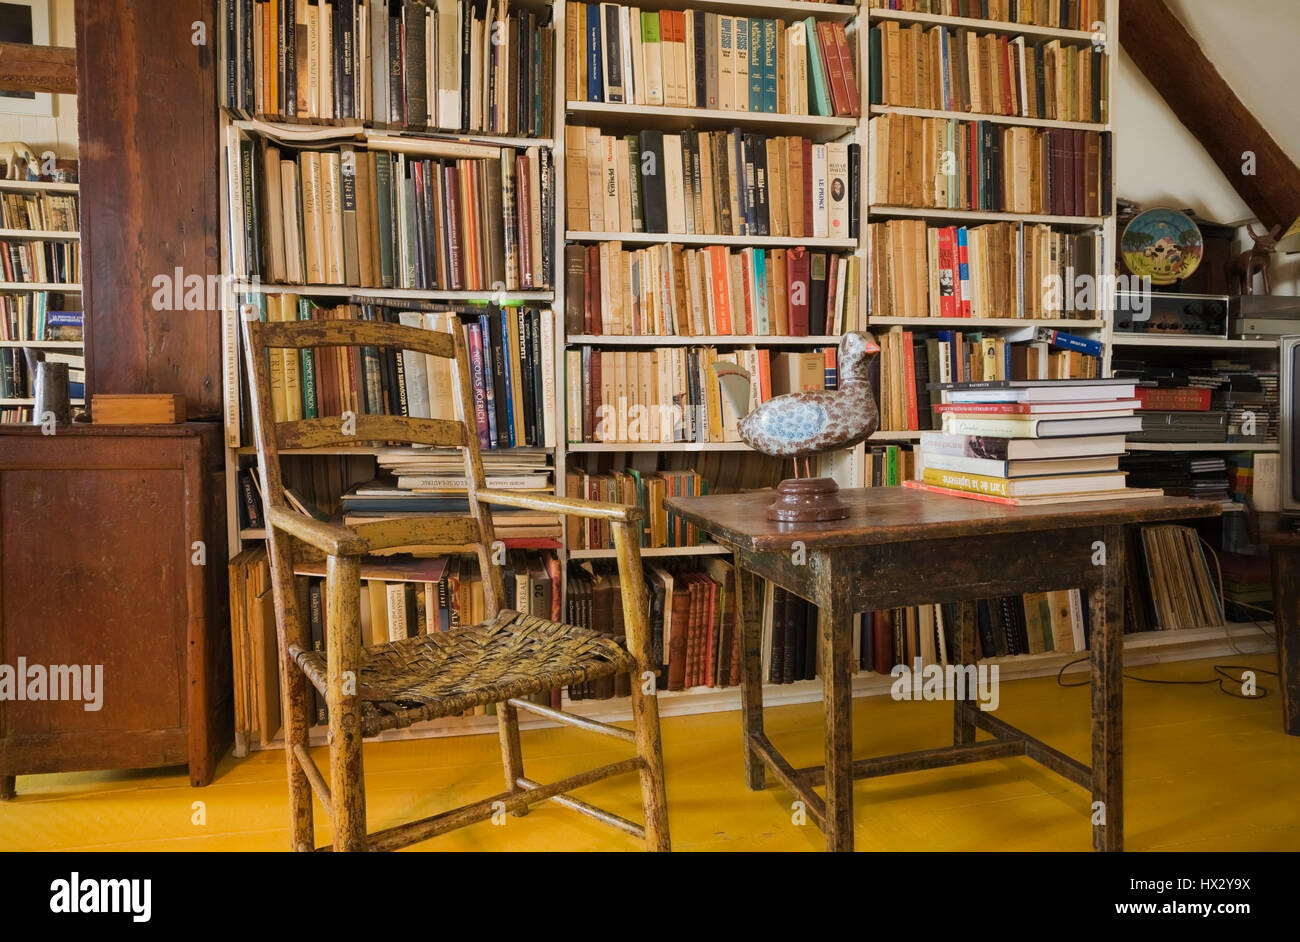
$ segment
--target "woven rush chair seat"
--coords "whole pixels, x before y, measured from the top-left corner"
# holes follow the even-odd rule
[[[402,728],[417,722],[460,713],[477,706],[501,702],[633,670],[636,660],[612,638],[587,629],[507,610],[488,623],[362,648],[362,667],[357,678],[357,694],[361,704],[362,736],[370,736],[388,729]],[[291,653],[312,684],[324,695],[326,691],[327,666],[325,653],[294,648]]]

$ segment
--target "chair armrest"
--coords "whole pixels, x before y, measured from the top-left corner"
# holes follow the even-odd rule
[[[486,503],[580,517],[590,519],[602,519],[624,523],[631,523],[642,519],[643,514],[639,507],[575,498],[563,498],[551,495],[539,495],[492,489],[478,489],[477,498]]]
[[[274,529],[282,531],[331,556],[364,556],[369,549],[368,542],[352,529],[340,524],[325,522],[306,516],[291,508],[282,506],[267,506],[266,511],[268,525]]]

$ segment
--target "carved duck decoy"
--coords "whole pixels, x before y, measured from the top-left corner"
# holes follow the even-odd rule
[[[759,452],[770,456],[800,458],[849,447],[867,439],[879,426],[877,406],[868,377],[868,366],[880,349],[873,335],[865,330],[845,333],[840,343],[838,353],[838,388],[834,390],[805,391],[778,396],[763,403],[747,414],[750,389],[750,373],[735,364],[720,361],[715,368],[724,393],[741,418],[738,424],[738,432],[743,441]]]

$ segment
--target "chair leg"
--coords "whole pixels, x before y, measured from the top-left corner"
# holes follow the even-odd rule
[[[503,767],[508,791],[512,793],[522,790],[517,781],[524,775],[518,723],[518,713],[516,707],[506,702],[497,703],[498,725]],[[527,805],[522,807],[511,813],[518,818],[527,814],[530,809]]]
[[[313,851],[315,847],[313,798],[310,785],[294,754],[294,745],[309,749],[310,709],[308,705],[310,694],[306,678],[291,660],[282,672],[282,677],[286,678],[287,688],[284,695],[285,713],[285,746],[290,796],[291,832],[291,849],[298,851]]]
[[[0,777],[0,799],[5,801],[13,799],[16,794],[16,776],[8,775],[4,775]]]
[[[330,556],[327,565],[327,703],[329,714],[329,738],[331,790],[333,804],[334,846],[335,851],[362,851],[366,849],[366,818],[360,701],[357,688],[361,669],[359,592],[360,563],[357,558]]]
[[[630,677],[635,739],[638,757],[644,762],[639,774],[644,812],[647,850],[665,852],[670,850],[670,844],[657,695],[643,693],[643,679],[634,671]]]

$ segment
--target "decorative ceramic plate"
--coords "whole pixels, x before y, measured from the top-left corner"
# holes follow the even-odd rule
[[[1153,284],[1167,285],[1190,276],[1198,267],[1204,252],[1203,240],[1198,227],[1190,217],[1177,210],[1158,208],[1142,212],[1130,221],[1121,237],[1121,250],[1126,265],[1133,274],[1142,277],[1150,277]]]

